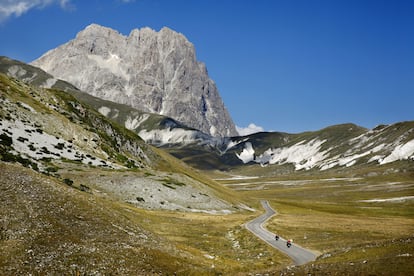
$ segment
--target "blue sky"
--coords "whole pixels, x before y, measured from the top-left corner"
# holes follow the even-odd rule
[[[319,129],[336,124],[351,122],[370,129],[379,124],[387,124],[414,119],[414,1],[406,0],[230,0],[26,0],[0,0],[0,54],[27,62],[34,60],[47,51],[74,38],[78,32],[93,23],[113,28],[126,35],[133,29],[147,26],[159,31],[164,25],[183,34],[194,44],[198,60],[205,62],[210,76],[215,81],[225,104],[237,126],[246,127],[252,123],[267,131],[282,131],[292,133]]]

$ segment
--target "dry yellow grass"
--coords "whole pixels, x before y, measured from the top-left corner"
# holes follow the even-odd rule
[[[184,251],[190,252],[195,259],[206,268],[210,268],[218,273],[223,273],[227,275],[242,275],[250,273],[267,273],[280,270],[291,262],[288,258],[252,235],[244,227],[243,223],[259,214],[245,213],[226,215],[217,215],[190,213],[185,213],[154,211],[149,211],[134,209],[134,212],[138,212],[140,218],[145,218],[138,223],[143,227],[167,239]]]
[[[223,180],[222,183],[236,190],[246,198],[250,198],[252,203],[261,199],[267,199],[278,212],[266,225],[269,230],[278,233],[283,237],[293,239],[295,243],[320,253],[320,257],[313,263],[299,268],[282,269],[282,273],[295,273],[300,275],[309,273],[319,275],[364,275],[373,274],[396,275],[405,275],[414,269],[414,202],[410,200],[403,201],[367,202],[361,201],[368,199],[406,197],[414,194],[414,178],[408,174],[403,175],[389,175],[382,177],[360,177],[335,179],[332,175],[306,178],[302,176],[296,179],[291,176],[282,178],[272,177],[238,180]]]
[[[297,207],[280,203],[274,203],[274,205],[279,212],[268,224],[269,229],[279,232],[281,235],[293,238],[296,243],[323,252],[327,252],[356,245],[367,243],[378,240],[387,240],[394,237],[408,236],[414,233],[414,218],[364,215],[356,215],[338,214]]]

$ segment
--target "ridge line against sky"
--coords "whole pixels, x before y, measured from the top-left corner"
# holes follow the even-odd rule
[[[0,34],[3,39],[0,45],[0,54],[26,62],[32,61],[47,51],[67,42],[88,25],[94,23],[114,29],[126,35],[133,29],[149,26],[157,31],[166,26],[184,35],[195,47],[198,60],[205,62],[211,78],[215,81],[225,104],[236,125],[243,134],[253,131],[281,131],[293,133],[324,128],[331,125],[351,122],[364,127],[372,128],[379,124],[387,124],[414,119],[412,104],[414,99],[414,1],[404,0],[242,0],[238,1],[224,0],[176,1],[162,0],[0,0]]]

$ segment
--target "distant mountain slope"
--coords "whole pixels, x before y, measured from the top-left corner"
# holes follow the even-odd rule
[[[55,84],[74,96],[80,101],[88,104],[103,115],[122,126],[135,132],[148,143],[164,149],[194,167],[206,170],[228,170],[240,168],[249,165],[267,167],[272,171],[287,172],[296,172],[312,170],[324,171],[332,169],[367,166],[379,166],[392,163],[396,161],[413,162],[414,156],[414,121],[402,122],[390,125],[382,125],[370,130],[351,124],[346,124],[331,126],[318,131],[313,131],[295,134],[276,132],[263,132],[245,136],[224,137],[220,138],[211,136],[165,116],[140,111],[126,105],[100,99],[79,91],[67,82],[56,80]],[[9,75],[16,76],[31,83],[45,85],[45,80],[53,77],[40,69],[29,65],[3,58],[0,62],[0,71],[5,72]]]
[[[68,82],[57,79],[53,77],[53,76],[38,68],[30,65],[4,56],[0,56],[0,72],[13,78],[18,79],[28,84],[45,88],[52,88],[65,91],[72,90],[78,91],[79,89],[74,86]]]
[[[278,171],[280,166],[282,172],[289,172],[313,170],[323,171],[331,169],[365,166],[378,166],[387,164],[397,161],[412,162],[414,168],[414,120],[390,125],[382,125],[370,130],[351,124],[334,125],[318,131],[293,134],[274,132],[263,132],[241,137],[233,137],[226,141],[228,147],[219,151],[214,151],[195,145],[190,145],[186,147],[168,149],[172,154],[184,160],[189,164],[200,169],[217,169],[228,170],[242,167],[248,165],[267,167],[269,171]]]
[[[296,170],[317,168],[321,170],[325,170],[337,166],[342,166],[349,167],[357,164],[372,163],[383,164],[399,160],[413,160],[414,156],[414,121],[410,122],[403,122],[387,126],[381,126],[371,130],[367,130],[352,124],[346,124],[328,127],[319,131],[301,134],[292,137],[292,142],[277,148],[271,148],[257,156],[253,161],[263,165],[270,164],[277,164],[290,163],[294,164]],[[396,152],[402,153],[400,155],[394,156]]]
[[[166,115],[213,136],[231,136],[237,134],[234,124],[223,103],[215,84],[208,76],[207,70],[204,64],[196,60],[194,47],[183,35],[175,32],[168,28],[164,28],[157,32],[147,28],[133,30],[127,38],[112,29],[93,24],[77,34],[75,39],[48,52],[31,64],[43,69],[57,78],[65,80],[73,84],[81,90],[101,98],[128,105],[142,111]]]

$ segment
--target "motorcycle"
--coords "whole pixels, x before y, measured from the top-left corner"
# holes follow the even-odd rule
[[[288,240],[286,245],[287,245],[288,248],[290,248],[292,244],[293,243],[289,240]]]
[[[277,234],[275,237],[276,242],[277,241],[279,240],[279,236]]]

